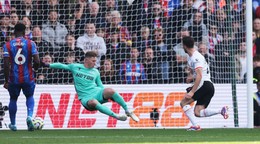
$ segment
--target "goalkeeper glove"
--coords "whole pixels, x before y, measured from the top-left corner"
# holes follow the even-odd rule
[[[40,64],[41,67],[50,67],[50,64],[47,64],[41,61]]]

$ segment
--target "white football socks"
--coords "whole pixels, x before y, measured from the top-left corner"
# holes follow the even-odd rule
[[[197,126],[198,125],[196,119],[196,118],[192,109],[190,105],[187,105],[183,106],[183,108],[184,112],[191,122],[193,126]]]
[[[200,112],[200,117],[207,117],[212,116],[218,114],[220,114],[220,111],[207,109],[202,109]]]

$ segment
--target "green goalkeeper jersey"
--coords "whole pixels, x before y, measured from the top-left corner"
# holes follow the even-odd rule
[[[80,100],[84,97],[92,97],[96,95],[100,90],[104,88],[104,87],[101,80],[99,71],[95,68],[87,68],[82,64],[76,64],[78,63],[71,64],[53,63],[54,64],[50,64],[50,68],[58,69],[62,69],[71,71],[73,75],[74,83],[75,88],[78,95],[79,100]]]

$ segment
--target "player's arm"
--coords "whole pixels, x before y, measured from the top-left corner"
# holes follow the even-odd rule
[[[5,84],[9,83],[8,82],[9,77],[10,65],[10,61],[9,57],[4,57],[4,72]]]
[[[186,96],[187,97],[191,98],[194,94],[199,86],[200,82],[202,78],[202,70],[203,72],[202,67],[199,67],[195,69],[196,75],[195,81],[193,86],[191,90]]]
[[[33,67],[36,72],[40,66],[40,61],[39,54],[37,50],[37,47],[35,43],[36,42],[30,41],[32,47],[31,51],[32,49],[31,53],[32,52],[33,63]]]
[[[56,63],[48,64],[41,61],[41,63],[40,61],[41,65],[40,63],[41,67],[46,67],[54,69],[58,69],[71,70],[70,66],[66,64],[58,63]]]
[[[104,88],[103,83],[102,83],[100,75],[99,75],[96,80],[96,83],[98,87]]]
[[[36,55],[33,55],[33,67],[36,72],[40,66],[40,59],[38,54],[34,54]]]
[[[58,63],[51,63],[53,64],[49,64],[49,67],[53,69],[58,69],[71,70],[70,66],[66,64]]]

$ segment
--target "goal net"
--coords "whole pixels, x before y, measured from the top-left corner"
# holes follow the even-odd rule
[[[35,114],[44,118],[47,128],[80,128],[135,127],[161,127],[180,128],[190,126],[190,122],[184,114],[179,104],[188,84],[193,81],[192,74],[187,64],[187,55],[183,49],[181,41],[184,36],[192,36],[195,41],[195,46],[206,59],[210,66],[212,80],[215,84],[216,92],[209,107],[215,109],[221,109],[222,105],[229,105],[231,113],[229,120],[222,120],[221,115],[214,117],[199,120],[204,127],[246,127],[247,120],[246,115],[247,106],[246,99],[246,75],[247,71],[245,33],[245,3],[241,0],[210,0],[206,2],[201,0],[99,0],[10,0],[1,0],[1,39],[2,45],[13,37],[13,26],[22,21],[26,26],[26,37],[36,43],[41,60],[46,63],[58,62],[67,64],[84,62],[84,54],[88,51],[96,51],[98,56],[95,68],[99,69],[102,81],[105,86],[114,88],[121,93],[131,109],[135,111],[142,121],[137,124],[130,120],[128,124],[119,122],[98,112],[89,112],[81,106],[74,89],[72,75],[69,71],[45,68],[40,68],[36,74],[36,81],[37,85],[35,95],[36,103]],[[104,104],[117,113],[123,113],[123,109],[113,102]],[[158,119],[152,119],[151,114],[156,107],[160,115]],[[3,67],[0,79],[4,83]],[[8,103],[7,97],[4,101]]]

